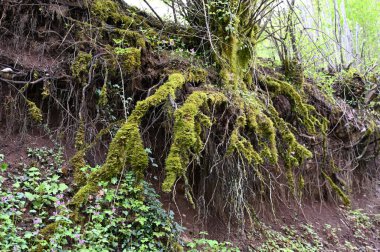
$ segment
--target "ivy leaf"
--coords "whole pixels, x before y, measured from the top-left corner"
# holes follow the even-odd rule
[[[8,166],[8,164],[6,163],[2,163],[0,168],[2,172],[5,172],[7,170]]]
[[[114,177],[111,179],[111,183],[115,185],[118,181],[119,180],[115,177]]]
[[[66,184],[62,183],[60,183],[59,186],[58,190],[61,192],[66,191],[64,190],[68,189],[68,186]]]
[[[33,195],[33,194],[29,192],[25,192],[25,196],[29,201],[33,201],[35,199],[35,195]]]
[[[28,239],[32,237],[33,235],[33,233],[29,231],[27,231],[24,236],[25,239]]]

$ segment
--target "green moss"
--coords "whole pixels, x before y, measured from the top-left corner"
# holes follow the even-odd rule
[[[342,201],[345,206],[350,206],[351,204],[351,202],[348,196],[344,193],[342,189],[334,183],[330,176],[329,176],[323,171],[322,170],[322,174],[324,177],[329,183],[331,187],[338,195]]]
[[[54,234],[59,227],[65,223],[61,221],[57,221],[49,224],[40,230],[38,235],[42,236],[42,238],[46,241],[48,241],[53,234],[54,236]],[[48,242],[45,243],[47,244],[42,245],[42,243],[40,243],[38,244],[36,249],[32,251],[36,252],[39,252],[46,251],[49,249],[47,248]]]
[[[146,43],[145,38],[143,35],[136,31],[125,29],[115,29],[113,33],[111,34],[112,38],[118,40],[122,40],[125,45],[131,47],[135,47],[141,49],[145,49],[146,47]]]
[[[81,170],[86,164],[85,157],[85,151],[83,150],[85,147],[85,127],[84,122],[85,121],[81,120],[78,127],[75,138],[75,147],[77,151],[75,155],[71,158],[70,163],[72,166],[74,170],[74,182],[78,185],[82,185],[86,182],[86,178],[85,176]]]
[[[185,82],[184,76],[178,73],[170,74],[168,81],[155,92],[155,94],[142,101],[139,101],[130,116],[128,121],[133,122],[139,124],[142,118],[150,108],[152,108],[166,101],[169,96],[175,97],[175,92],[178,88],[182,87]]]
[[[312,153],[304,146],[298,142],[295,136],[291,131],[287,123],[283,119],[279,117],[278,113],[271,104],[268,108],[274,123],[275,128],[278,130],[280,137],[281,135],[282,142],[285,148],[281,155],[285,165],[286,171],[286,175],[288,182],[290,188],[293,193],[295,193],[295,181],[293,169],[299,166],[303,161],[312,157]]]
[[[141,49],[132,47],[133,48],[123,48],[117,47],[113,50],[117,56],[119,63],[120,61],[123,67],[128,73],[132,73],[136,71],[140,68],[141,64]]]
[[[239,134],[239,128],[236,128],[232,133],[230,139],[229,146],[227,150],[227,155],[230,155],[236,151],[241,157],[241,158],[245,158],[249,164],[253,162],[256,164],[261,164],[263,163],[263,159],[261,158],[259,154],[254,148],[250,141],[244,137]]]
[[[220,76],[221,76],[223,83],[225,87],[230,87],[236,90],[239,88],[244,90],[245,86],[243,84],[244,74],[247,70],[247,66],[246,57],[240,57],[239,51],[240,43],[236,37],[232,36],[221,48],[221,60],[222,58]]]
[[[37,123],[41,123],[43,120],[42,112],[41,111],[34,102],[30,101],[31,100],[26,100],[28,109],[28,113],[31,118]]]
[[[86,166],[85,155],[85,151],[81,150],[80,150],[76,152],[76,153],[70,160],[70,164],[73,168],[74,172],[74,182],[78,185],[80,186],[86,183],[86,177],[83,171],[81,171],[82,168]]]
[[[286,82],[268,77],[266,79],[262,78],[261,81],[268,86],[269,91],[273,92],[278,95],[283,95],[287,97],[290,101],[293,109],[295,111],[300,122],[307,130],[311,134],[316,134],[317,130],[317,126],[323,134],[327,128],[326,121],[322,117],[318,118],[312,114],[316,112],[314,107],[303,102],[303,99],[293,86]]]
[[[48,240],[50,236],[54,234],[57,229],[58,229],[60,225],[64,224],[64,222],[60,222],[58,221],[49,224],[40,230],[39,234],[47,240]]]
[[[84,121],[82,120],[79,122],[79,126],[76,133],[75,140],[75,148],[78,150],[82,149],[84,147],[85,143],[85,128]]]
[[[74,172],[74,181],[77,185],[81,186],[82,185],[86,182],[86,178],[85,175],[81,169],[86,166],[84,147],[85,149],[85,127],[84,122],[85,121],[81,120],[78,127],[75,138],[75,147],[77,151],[73,157],[71,158],[69,162],[73,168]]]
[[[196,67],[191,67],[188,71],[186,79],[186,81],[191,82],[202,83],[206,83],[207,79],[208,73],[205,69]]]
[[[102,20],[103,22],[108,23],[113,25],[115,24],[122,23],[123,26],[127,27],[133,24],[134,22],[133,18],[129,17],[130,16],[125,15],[119,7],[116,1],[110,0],[94,0],[92,4],[91,5],[91,13],[95,16]]]
[[[125,120],[121,120],[110,124],[109,126],[103,129],[97,134],[95,138],[92,142],[88,144],[84,144],[84,140],[83,144],[79,145],[78,144],[77,151],[74,155],[69,161],[70,165],[73,167],[74,173],[74,181],[77,185],[81,186],[85,184],[87,180],[86,175],[82,170],[82,168],[86,166],[86,162],[85,158],[86,152],[95,146],[104,135],[109,133],[111,129],[115,127],[120,125]],[[81,130],[78,129],[77,135]],[[84,135],[84,130],[83,133]]]
[[[254,25],[249,21],[252,9],[245,1],[244,3],[232,0],[233,1],[226,1],[229,2],[229,7],[234,10],[234,15],[224,19],[216,18],[212,22],[218,31],[215,34],[219,37],[219,41],[216,45],[219,54],[215,56],[217,62],[221,70],[220,75],[223,84],[227,89],[242,90],[246,90],[252,81],[251,69],[253,61],[253,48],[255,47],[257,30],[256,25]],[[211,12],[218,13],[220,6],[217,4],[211,7]]]
[[[295,60],[285,60],[284,64],[285,74],[285,75],[289,81],[293,83],[298,90],[302,90],[304,79],[303,68],[301,64]]]
[[[43,92],[41,94],[43,98],[44,99],[45,99],[50,96],[50,88],[51,84],[50,81],[44,81],[43,90]]]
[[[77,209],[85,203],[87,202],[88,196],[97,192],[98,192],[99,188],[97,185],[90,181],[88,181],[87,184],[80,188],[81,189],[77,192],[69,203],[69,205],[75,206]]]
[[[244,91],[235,94],[233,98],[234,106],[240,110],[242,115],[237,120],[235,131],[232,131],[228,153],[231,154],[235,151],[243,155],[250,163],[253,161],[257,164],[263,163],[266,159],[272,163],[277,163],[278,159],[278,153],[276,143],[276,129],[270,115],[266,115],[267,111],[265,104],[259,99],[255,93],[248,91]],[[251,133],[255,133],[254,137],[257,143],[257,146],[253,146],[251,142],[246,138],[240,135],[240,131],[246,129]]]
[[[147,112],[152,108],[161,104],[170,96],[175,97],[175,91],[184,85],[185,80],[182,74],[176,73],[171,75],[170,74],[168,81],[163,85],[151,96],[144,100],[138,102],[128,119],[118,131],[110,144],[106,160],[102,167],[91,174],[90,175],[86,185],[79,190],[74,196],[72,200],[72,204],[79,206],[86,200],[89,194],[97,191],[97,184],[101,181],[107,181],[121,173],[126,164],[137,173],[140,178],[143,174],[143,172],[147,167],[149,163],[148,156],[145,150],[140,134],[139,127],[142,119]]]
[[[169,192],[174,184],[177,178],[182,176],[186,176],[187,167],[190,160],[191,155],[198,155],[203,147],[203,143],[201,137],[200,138],[202,126],[211,127],[211,122],[209,118],[200,111],[202,107],[207,105],[209,101],[214,104],[218,104],[227,101],[227,98],[222,94],[217,92],[195,91],[188,97],[182,107],[177,110],[174,115],[175,121],[174,125],[173,142],[168,156],[165,163],[166,177],[162,186],[163,192]]]
[[[89,68],[91,64],[92,56],[91,54],[81,51],[80,51],[76,57],[74,61],[71,66],[71,71],[74,78],[82,84],[82,86],[86,85],[88,76]]]
[[[108,98],[107,94],[108,92],[107,87],[107,83],[104,83],[101,90],[99,97],[99,99],[98,103],[101,107],[105,107],[108,103]]]
[[[260,156],[268,158],[271,163],[277,163],[278,159],[278,153],[276,143],[276,129],[273,122],[271,118],[265,114],[266,107],[254,94],[250,93],[246,93],[243,97],[245,104],[245,113],[247,117],[247,125],[256,135],[258,141]]]

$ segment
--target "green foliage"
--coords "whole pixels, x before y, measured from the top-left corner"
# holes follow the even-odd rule
[[[334,84],[336,80],[336,76],[329,75],[323,72],[318,72],[311,70],[313,69],[308,69],[305,73],[306,77],[311,78],[318,86],[322,91],[327,98],[328,98],[329,102],[335,103],[335,93]]]
[[[7,170],[8,166],[9,165],[5,162],[4,161],[5,156],[4,155],[0,153],[0,172],[5,172]]]
[[[354,223],[356,229],[371,229],[374,225],[374,221],[376,221],[363,211],[363,209],[356,209],[354,210],[349,210],[346,214],[347,218],[352,222]]]
[[[207,252],[240,252],[239,248],[235,247],[229,242],[217,242],[219,241],[203,238],[196,238],[198,239],[193,239],[192,241],[187,243],[186,246],[188,248],[187,252],[198,252],[202,251]],[[200,233],[204,236],[208,234],[205,232]]]
[[[280,231],[276,231],[265,227],[264,234],[266,241],[259,246],[255,251],[259,251],[263,252],[268,251],[281,251],[285,252],[300,251],[306,252],[311,251],[322,251],[324,247],[323,244],[322,239],[320,238],[312,225],[301,225],[298,229],[294,226],[282,226]]]
[[[62,163],[61,153],[45,148],[36,149],[28,149],[28,156],[35,161],[35,166],[24,166],[25,175],[12,177],[12,187],[5,186],[4,171],[0,173],[0,238],[1,250],[8,251],[105,251],[122,249],[124,251],[177,251],[181,249],[179,242],[179,234],[183,229],[174,222],[172,212],[166,213],[151,186],[144,182],[137,181],[132,172],[125,173],[121,178],[114,177],[108,182],[100,182],[97,194],[90,198],[83,214],[87,218],[80,225],[72,221],[72,217],[75,213],[67,207],[66,201],[69,193],[69,187],[64,183],[59,169]],[[99,167],[87,167],[95,172]]]
[[[359,41],[355,41],[355,45],[359,45],[362,41],[366,44],[364,48],[369,59],[373,58],[375,60],[379,61],[380,59],[379,55],[380,47],[378,42],[379,32],[378,28],[380,24],[380,16],[378,15],[380,12],[380,5],[378,1],[374,0],[345,0],[345,9],[349,22],[349,28],[354,31],[357,26],[361,27],[358,36]],[[342,0],[338,1],[341,2]]]
[[[23,251],[37,249],[40,238],[38,236],[39,230],[44,227],[43,222],[47,222],[56,204],[63,200],[63,193],[68,192],[68,187],[62,180],[60,170],[62,163],[62,154],[59,149],[57,153],[51,149],[44,148],[28,149],[28,156],[35,161],[35,166],[29,166],[23,165],[24,174],[20,176],[16,175],[12,175],[4,170],[0,173],[0,238],[1,249],[5,251]],[[5,177],[12,177],[12,185],[5,186]]]

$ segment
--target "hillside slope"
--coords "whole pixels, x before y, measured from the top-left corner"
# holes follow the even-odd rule
[[[339,96],[339,90],[332,96],[321,90],[315,80],[306,79],[294,68],[289,79],[289,72],[266,59],[256,58],[239,47],[233,38],[218,48],[222,59],[212,56],[209,49],[194,51],[199,42],[199,34],[190,27],[161,22],[157,18],[118,1],[107,0],[79,1],[70,0],[32,1],[7,1],[0,3],[0,54],[1,140],[2,186],[1,221],[14,231],[12,237],[0,232],[0,243],[11,246],[14,242],[22,252],[31,245],[35,250],[92,248],[134,251],[155,251],[159,249],[178,251],[194,246],[202,251],[202,239],[193,244],[188,241],[204,229],[219,240],[230,239],[244,250],[262,245],[259,249],[268,251],[293,246],[295,250],[308,249],[321,250],[379,249],[379,138],[379,119],[376,110],[355,107]],[[354,73],[346,75],[343,81],[359,86],[367,80],[364,76]],[[190,229],[180,236],[180,228],[162,208],[174,210],[174,218]],[[157,200],[152,187],[159,193],[164,207]],[[226,244],[210,245],[217,252]],[[12,220],[14,209],[18,209],[17,221]],[[60,240],[54,249],[49,239]],[[256,30],[250,27],[249,38],[254,37]],[[32,242],[31,237],[38,234],[38,242]],[[300,240],[293,238],[297,232],[302,235]],[[250,47],[256,40],[247,40]]]

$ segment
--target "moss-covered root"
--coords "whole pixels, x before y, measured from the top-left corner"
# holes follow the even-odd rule
[[[278,153],[276,143],[276,129],[270,115],[266,115],[266,105],[252,93],[248,92],[243,95],[243,97],[235,96],[236,107],[240,108],[241,114],[237,120],[236,126],[231,135],[227,154],[237,153],[249,163],[262,164],[266,159],[270,162],[274,164],[278,162]],[[255,150],[250,140],[244,137],[239,131],[246,129],[246,128],[254,134],[258,144]]]
[[[235,128],[232,132],[230,139],[229,144],[227,151],[227,155],[230,155],[235,152],[239,154],[241,158],[244,158],[249,164],[253,162],[256,164],[260,164],[264,161],[260,155],[254,148],[251,142],[246,138],[240,135],[240,129],[245,127],[247,124],[247,118],[245,114],[240,116],[237,120],[237,124]]]
[[[28,108],[28,113],[31,118],[32,119],[37,123],[41,123],[43,120],[42,112],[41,111],[34,102],[30,101],[31,100],[26,100]]]
[[[85,144],[84,139],[84,124],[81,123],[77,132],[76,141],[76,149],[78,150],[69,161],[70,165],[73,167],[74,173],[74,181],[76,185],[81,186],[86,183],[86,173],[82,171],[82,168],[86,166],[86,162],[85,158],[86,152],[95,146],[105,134],[108,134],[112,128],[116,127],[120,127],[124,120],[120,120],[110,124],[108,127],[107,127],[99,131],[95,138],[91,143]]]
[[[322,173],[322,174],[324,177],[329,183],[334,192],[337,193],[340,198],[345,206],[350,206],[351,204],[351,202],[349,198],[339,186],[334,183],[331,177],[327,175],[323,170]]]
[[[212,123],[210,119],[200,111],[202,107],[208,104],[208,103],[217,104],[227,101],[227,99],[222,93],[202,91],[196,91],[189,96],[183,106],[176,111],[174,115],[175,119],[174,130],[174,136],[172,145],[168,156],[166,160],[166,177],[162,187],[163,191],[170,192],[177,178],[181,176],[185,176],[190,157],[193,154],[197,155],[203,149],[203,143],[200,136],[202,126],[211,127]]]
[[[318,128],[324,134],[327,130],[327,120],[321,116],[315,116],[316,112],[314,107],[304,102],[301,96],[293,86],[286,82],[278,80],[273,78],[268,77],[266,78],[261,78],[261,82],[265,83],[270,91],[278,95],[283,95],[287,97],[291,102],[293,111],[296,113],[297,117],[300,122],[306,129],[310,134],[316,134]]]
[[[140,135],[139,127],[143,117],[148,111],[148,110],[161,104],[170,96],[175,97],[175,91],[186,83],[183,74],[175,73],[170,75],[168,81],[157,90],[155,94],[142,101],[139,101],[127,121],[118,131],[116,135],[110,144],[107,158],[102,167],[90,175],[85,186],[80,189],[74,196],[71,202],[72,205],[79,206],[87,199],[88,195],[97,191],[97,184],[101,181],[107,181],[120,174],[126,163],[132,169],[136,171],[137,174],[141,176],[144,170],[148,165],[148,157],[145,151],[142,139]]]

